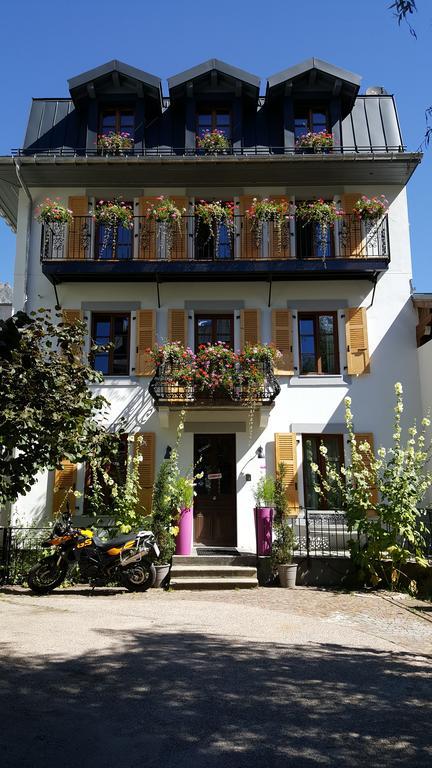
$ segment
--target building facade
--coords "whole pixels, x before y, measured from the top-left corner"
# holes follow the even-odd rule
[[[416,333],[417,313],[411,299],[411,266],[406,185],[421,158],[404,148],[393,97],[379,87],[360,94],[360,76],[313,58],[269,78],[262,97],[258,77],[214,59],[169,79],[169,98],[164,96],[159,78],[115,61],[69,80],[70,98],[33,100],[23,148],[3,159],[0,192],[3,213],[17,229],[14,309],[60,306],[66,319],[83,318],[93,341],[112,341],[112,351],[94,362],[106,375],[98,390],[111,402],[110,429],[125,421],[127,432],[144,434],[143,497],[149,507],[154,476],[169,447],[174,445],[180,410],[187,411],[179,459],[186,470],[199,459],[204,474],[195,498],[195,541],[204,545],[255,550],[253,486],[264,472],[273,473],[281,460],[287,468],[287,492],[292,516],[323,504],[314,492],[306,457],[317,456],[323,441],[336,463],[350,458],[344,422],[344,397],[352,397],[356,431],[376,446],[391,442],[394,382],[402,381],[406,393],[405,416],[408,422],[421,415]],[[282,354],[268,372],[260,399],[252,409],[247,396],[208,398],[178,385],[172,372],[152,368],[147,348],[174,340],[195,351],[202,344],[221,341],[237,350],[256,343],[273,344]],[[63,473],[43,473],[29,494],[13,506],[12,521],[39,523],[56,513],[63,490],[71,486],[84,493],[85,467],[66,464]],[[132,206],[133,226],[105,228],[89,214],[100,201],[117,198]],[[232,227],[220,227],[216,238],[197,221],[196,204],[217,200],[233,209]],[[55,230],[35,221],[35,208],[47,197],[58,198],[73,211],[73,222]],[[281,231],[270,219],[257,234],[248,215],[255,198],[282,202],[288,211]],[[332,203],[343,212],[328,228],[299,220],[299,203],[319,199]],[[164,226],[148,219],[147,212],[160,196],[171,199],[183,211],[181,227],[169,236]],[[358,219],[353,210],[361,196],[386,196],[389,211],[372,223]],[[228,141],[221,153],[208,154],[197,145],[197,137],[217,129]],[[112,132],[129,134],[133,142],[117,152],[103,150],[97,137]],[[331,135],[330,145],[312,148],[300,137],[324,132]],[[85,513],[84,495],[76,501],[76,515]]]

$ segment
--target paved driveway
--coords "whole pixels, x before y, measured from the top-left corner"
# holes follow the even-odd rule
[[[17,588],[0,590],[0,763],[3,768],[51,766],[82,768],[89,766],[164,768],[274,768],[313,766],[424,767],[432,764],[431,723],[432,604],[363,593],[344,594],[312,589],[259,589],[248,592],[166,593],[156,590],[139,596],[112,591],[92,595],[76,588],[38,599]]]

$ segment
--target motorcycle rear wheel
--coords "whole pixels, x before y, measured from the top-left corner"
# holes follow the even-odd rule
[[[67,563],[62,560],[58,564],[58,556],[54,555],[49,557],[44,558],[31,568],[27,576],[27,582],[30,589],[37,594],[47,594],[51,592],[63,582],[66,577],[68,569]]]
[[[120,580],[123,586],[129,591],[142,592],[147,590],[155,584],[156,576],[156,570],[153,563],[141,560],[139,563],[135,563],[122,569]]]

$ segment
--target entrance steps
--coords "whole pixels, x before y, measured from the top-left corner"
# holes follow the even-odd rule
[[[182,556],[174,555],[170,576],[170,588],[177,590],[196,590],[205,589],[209,590],[253,588],[258,586],[256,559],[255,555],[216,555]]]

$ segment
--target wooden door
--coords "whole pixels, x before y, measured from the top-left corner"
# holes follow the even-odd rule
[[[218,547],[236,546],[236,475],[235,434],[216,435],[196,434],[194,438],[194,462],[197,472],[203,472],[203,478],[197,481],[194,503],[194,542],[201,544]]]

